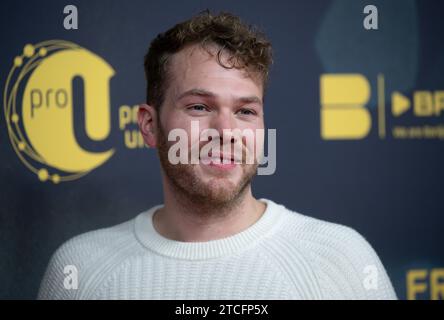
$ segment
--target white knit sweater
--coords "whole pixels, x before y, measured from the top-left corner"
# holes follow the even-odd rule
[[[133,219],[113,227],[90,232],[77,236],[63,244],[52,257],[43,279],[38,295],[38,299],[396,299],[395,292],[383,266],[374,250],[360,234],[348,227],[323,221],[294,212],[267,199],[260,199],[267,204],[267,209],[260,219],[248,228],[232,236],[206,242],[180,242],[163,237],[153,228],[152,217],[159,205],[141,213]]]

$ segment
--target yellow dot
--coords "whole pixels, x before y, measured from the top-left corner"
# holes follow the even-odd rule
[[[47,54],[47,49],[43,47],[41,49],[40,47],[39,54],[39,55],[43,57],[44,56]]]
[[[11,117],[11,119],[13,123],[17,123],[19,120],[19,116],[17,114],[13,114]]]
[[[15,57],[14,61],[14,65],[17,66],[21,66],[23,61],[22,58],[23,57],[18,56],[16,57]]]
[[[56,184],[60,182],[60,176],[58,174],[54,174],[52,177],[52,181]]]
[[[19,150],[23,151],[25,148],[25,143],[23,142],[19,142],[18,145]]]
[[[48,171],[45,169],[40,169],[38,172],[38,177],[40,180],[41,181],[46,181],[48,178]]]
[[[24,48],[23,52],[26,57],[30,57],[34,54],[35,50],[33,45],[29,44],[27,44]]]

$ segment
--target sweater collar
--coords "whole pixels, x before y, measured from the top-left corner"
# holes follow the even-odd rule
[[[135,235],[142,245],[162,255],[174,258],[192,260],[200,260],[220,257],[236,253],[247,249],[253,246],[268,234],[274,230],[282,219],[283,206],[279,205],[268,199],[259,199],[267,205],[263,215],[252,225],[238,233],[224,238],[202,242],[184,242],[170,239],[163,236],[157,232],[153,225],[153,213],[164,205],[157,205],[148,210],[141,213],[135,218]]]

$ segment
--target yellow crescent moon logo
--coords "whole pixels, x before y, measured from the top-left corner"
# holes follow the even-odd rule
[[[81,77],[84,83],[85,127],[87,136],[92,140],[99,141],[104,139],[110,134],[110,110],[109,81],[115,72],[109,64],[97,55],[71,42],[56,40],[52,40],[33,45],[25,45],[22,55],[16,57],[12,68],[7,78],[4,95],[4,107],[9,136],[15,151],[24,164],[37,175],[41,181],[50,180],[55,183],[77,179],[107,161],[114,154],[114,149],[96,153],[84,150],[75,139],[74,128],[74,112],[72,82],[74,78]],[[17,107],[16,101],[20,85],[27,78],[23,94],[21,109]]]

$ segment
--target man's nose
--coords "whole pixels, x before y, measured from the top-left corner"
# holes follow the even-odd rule
[[[236,137],[232,136],[233,131],[236,127],[236,123],[234,117],[232,113],[227,111],[222,111],[224,112],[220,112],[212,119],[211,124],[211,128],[216,129],[219,134],[219,138],[220,138],[222,142],[224,138],[225,139],[224,143],[228,143],[231,139],[231,143],[234,143],[235,138]]]

